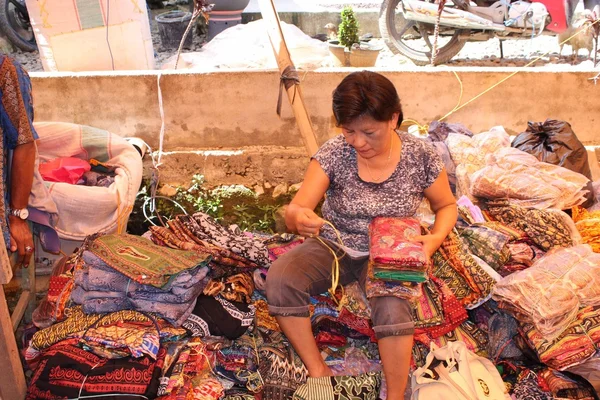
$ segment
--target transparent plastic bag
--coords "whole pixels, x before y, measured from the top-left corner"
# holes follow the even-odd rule
[[[528,269],[514,273],[498,282],[493,293],[494,300],[498,301],[500,307],[514,314],[517,319],[533,323],[539,332],[550,341],[556,339],[575,319],[580,307],[600,305],[600,254],[594,253],[589,245],[582,244],[577,246],[566,248],[554,248],[536,262]]]

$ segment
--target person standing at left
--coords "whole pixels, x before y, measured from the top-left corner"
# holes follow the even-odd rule
[[[0,136],[0,151],[2,155],[0,166],[0,228],[6,245],[11,251],[17,253],[17,265],[28,266],[33,252],[33,237],[27,221],[28,213],[27,207],[33,181],[36,152],[35,142],[37,135],[33,126],[33,105],[31,91],[31,82],[27,73],[18,62],[6,55],[0,53],[0,128],[2,132]]]

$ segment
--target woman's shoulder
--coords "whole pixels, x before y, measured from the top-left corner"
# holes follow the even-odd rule
[[[324,156],[333,157],[341,157],[348,150],[349,146],[345,140],[342,135],[336,135],[325,142],[319,149],[317,154]]]
[[[398,131],[398,134],[402,142],[405,149],[410,150],[411,153],[421,153],[428,154],[435,150],[431,144],[425,140],[403,131]]]

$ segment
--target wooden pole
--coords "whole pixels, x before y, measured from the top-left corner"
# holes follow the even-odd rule
[[[0,291],[0,360],[2,360],[4,371],[0,379],[0,399],[5,400],[20,400],[24,398],[26,393],[26,384],[23,369],[19,355],[10,315],[3,287]],[[0,250],[0,282],[5,283],[11,279],[12,275],[12,270],[6,248],[4,245],[4,241],[1,237]],[[7,277],[6,270],[11,271]]]
[[[267,27],[268,35],[274,51],[280,73],[288,76],[295,73],[295,69],[288,50],[281,27],[279,18],[272,0],[258,0],[262,16]],[[286,91],[304,143],[309,156],[314,155],[319,148],[310,119],[304,103],[300,85],[299,82],[286,87]]]

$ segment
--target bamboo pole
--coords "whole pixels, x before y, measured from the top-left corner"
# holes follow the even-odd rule
[[[14,333],[10,315],[3,287],[0,291],[0,359],[4,364],[5,371],[0,378],[0,399],[7,400],[20,400],[24,398],[26,393],[26,383]],[[7,283],[12,278],[12,270],[10,262],[3,239],[0,245],[0,283]],[[6,273],[7,269],[10,273]]]
[[[299,80],[289,53],[281,27],[279,18],[274,4],[272,0],[258,0],[262,16],[265,21],[268,33],[282,78],[282,84],[285,84],[285,88],[305,146],[309,156],[314,155],[319,148],[316,138],[307,110],[304,103]],[[294,84],[290,84],[293,80]]]

